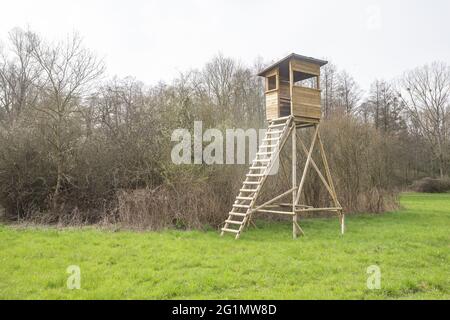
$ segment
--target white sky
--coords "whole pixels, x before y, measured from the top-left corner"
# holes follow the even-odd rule
[[[192,1],[172,0],[153,1],[149,0],[38,0],[0,0],[0,39],[5,40],[8,32],[14,27],[30,28],[49,39],[61,39],[68,33],[79,32],[88,47],[104,58],[110,75],[126,76],[131,75],[150,84],[163,80],[169,82],[181,72],[193,68],[200,68],[213,56],[219,52],[251,65],[259,55],[266,61],[277,60],[292,52],[315,57],[331,59],[340,69],[347,69],[366,91],[375,78],[391,79],[406,70],[438,59],[450,63],[450,0],[302,0],[286,1],[246,0],[196,0]]]

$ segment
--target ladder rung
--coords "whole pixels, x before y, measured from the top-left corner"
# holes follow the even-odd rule
[[[266,134],[271,134],[271,135],[275,134],[279,134],[285,132],[280,130],[276,130],[274,131],[267,131]]]
[[[226,220],[225,223],[237,225],[242,225],[243,223],[243,221],[236,221],[230,220]]]
[[[250,170],[263,170],[268,168],[265,166],[263,167],[250,167]]]
[[[256,189],[240,189],[240,192],[253,193],[257,191]]]
[[[246,208],[246,209],[250,208],[250,205],[243,205],[237,204],[233,204],[233,207],[238,208]]]
[[[253,198],[251,197],[243,197],[237,196],[236,199],[239,200],[253,200]]]
[[[229,215],[236,216],[245,217],[246,215],[245,213],[231,212],[229,212]]]
[[[286,125],[288,124],[288,121],[286,120],[289,120],[290,116],[289,117],[276,119],[271,121],[270,124],[271,125],[281,124]]]
[[[275,152],[258,152],[257,155],[271,155]]]
[[[245,176],[250,177],[262,177],[265,175],[263,174],[248,174]]]
[[[284,122],[283,124],[270,125],[268,128],[270,129],[274,128],[283,127],[285,126]]]
[[[286,120],[288,120],[292,117],[291,116],[287,116],[285,117],[278,118],[276,119],[272,119],[271,122],[272,124],[276,122],[284,121],[287,122]]]
[[[225,228],[220,229],[225,232],[226,232],[237,233],[235,234],[239,233],[239,230],[237,230]]]
[[[275,150],[278,149],[278,145],[269,145],[267,146],[261,146],[258,148],[262,151],[264,150],[268,151],[266,150],[271,150],[273,152],[277,151]]]
[[[253,162],[255,163],[260,162],[270,162],[270,159],[255,159]]]
[[[277,138],[266,138],[261,141],[275,141],[280,139],[280,137],[275,137]]]
[[[244,181],[244,183],[242,184],[246,185],[244,184],[251,185],[259,185],[260,183],[261,182],[251,181]]]

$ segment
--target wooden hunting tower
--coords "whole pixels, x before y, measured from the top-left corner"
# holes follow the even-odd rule
[[[293,116],[297,122],[319,123],[321,116],[320,67],[328,62],[295,54],[292,54],[262,71],[259,76],[265,77],[266,116],[268,121],[288,116]]]
[[[249,226],[252,222],[253,215],[259,212],[288,215],[292,216],[294,238],[303,233],[298,221],[298,215],[307,212],[332,211],[337,212],[340,218],[341,233],[344,234],[344,216],[341,205],[338,200],[319,131],[321,115],[320,68],[325,65],[326,61],[300,55],[293,53],[257,74],[265,78],[266,117],[269,125],[264,139],[245,179],[231,211],[225,221],[221,236],[225,233],[233,233],[237,240],[245,228]],[[292,157],[291,180],[292,184],[286,192],[262,204],[256,204],[268,177],[273,174],[273,170],[282,155],[281,151],[288,140],[291,135]],[[304,191],[304,186],[308,171],[312,166],[316,172],[318,177],[328,192],[333,206],[324,208],[315,208],[307,204],[300,204],[301,196]],[[299,145],[305,160],[302,164],[300,182],[297,183],[297,173],[298,165],[297,149]],[[314,129],[308,149],[300,133],[302,129]],[[321,159],[321,164],[313,160],[313,151],[317,146]],[[279,203],[281,199],[292,195],[292,201],[288,203]],[[324,172],[319,168],[320,164]]]

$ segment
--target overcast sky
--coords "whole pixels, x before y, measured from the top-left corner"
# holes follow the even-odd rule
[[[347,69],[366,91],[375,78],[392,79],[408,69],[436,60],[450,62],[450,0],[444,0],[306,0],[283,1],[249,0],[200,0],[188,1],[163,0],[159,1],[143,0],[38,0],[1,0],[0,39],[5,40],[9,30],[15,27],[29,28],[49,39],[60,39],[76,30],[84,39],[86,45],[106,60],[109,75],[127,76],[131,75],[150,84],[163,80],[169,82],[181,72],[193,68],[200,68],[213,56],[219,52],[238,59],[243,63],[250,64],[260,55],[266,61],[276,60],[292,52],[332,60],[340,69]]]

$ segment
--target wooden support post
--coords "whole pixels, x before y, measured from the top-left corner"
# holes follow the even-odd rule
[[[297,176],[296,169],[297,165],[296,138],[296,125],[294,120],[292,123],[293,128],[292,133],[292,189],[293,187],[292,194],[292,202],[293,224],[293,237],[295,240],[298,236],[297,225],[298,225],[297,220],[297,215],[295,211],[295,206],[297,186]],[[290,105],[290,113],[293,117],[294,113],[293,106],[294,105],[293,96],[294,77],[292,65],[292,61],[289,61],[289,71]]]
[[[293,223],[293,237],[295,240],[298,236],[298,229],[297,214],[295,208],[296,197],[297,185],[297,171],[296,173],[297,165],[297,159],[296,138],[296,132],[295,123],[293,123],[292,138],[292,186],[293,190],[292,193],[292,201]]]
[[[345,215],[341,210],[340,214],[340,218],[341,230],[341,234],[344,235],[345,231]]]
[[[294,112],[293,108],[294,104],[293,97],[294,77],[293,69],[291,60],[290,62],[289,60],[289,76],[290,94],[290,112],[291,116],[294,116]],[[295,124],[294,122],[294,126],[295,128]]]

